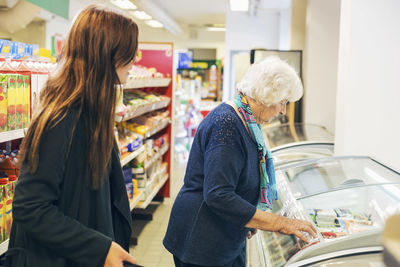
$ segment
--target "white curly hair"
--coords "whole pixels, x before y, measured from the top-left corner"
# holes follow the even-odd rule
[[[252,65],[251,65],[241,81],[237,85],[237,90],[243,94],[256,100],[267,106],[276,104],[283,100],[287,100],[293,102],[299,100],[303,94],[303,87],[300,79],[295,70],[286,62],[275,56],[269,56],[263,60]]]

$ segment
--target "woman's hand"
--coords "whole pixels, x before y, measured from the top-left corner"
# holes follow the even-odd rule
[[[123,263],[124,261],[129,262],[133,264],[136,264],[136,260],[127,252],[120,246],[116,243],[112,242],[105,261],[104,267],[123,267]]]
[[[277,223],[277,231],[283,234],[290,235],[292,234],[296,236],[308,244],[308,240],[304,233],[302,232],[306,232],[315,238],[317,237],[317,233],[315,228],[314,227],[311,222],[295,219],[291,219],[286,217],[280,216],[280,217]]]
[[[248,230],[247,237],[249,239],[250,239],[257,233],[257,229],[252,228],[249,232]]]

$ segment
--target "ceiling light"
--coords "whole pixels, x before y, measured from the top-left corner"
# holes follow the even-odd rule
[[[143,11],[133,11],[129,13],[131,14],[136,18],[142,20],[150,20],[153,18],[145,12]]]
[[[112,4],[113,4],[118,7],[125,10],[134,10],[138,8],[133,4],[133,3],[128,0],[110,0]]]
[[[226,30],[226,28],[224,27],[218,27],[212,26],[210,27],[206,27],[207,32],[208,31],[221,32],[227,31]]]
[[[249,7],[249,0],[230,0],[230,7],[231,11],[248,11]]]
[[[163,24],[156,20],[149,20],[145,21],[146,24],[154,28],[162,28],[163,26]]]

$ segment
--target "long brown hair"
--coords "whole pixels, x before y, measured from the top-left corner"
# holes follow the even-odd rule
[[[129,18],[108,8],[96,5],[89,5],[76,18],[71,28],[63,50],[58,70],[53,76],[49,78],[41,94],[40,106],[33,119],[21,146],[21,158],[20,162],[25,164],[29,172],[33,173],[37,171],[39,158],[39,147],[43,134],[64,119],[68,110],[73,107],[77,108],[79,116],[83,118],[87,133],[86,174],[88,185],[95,189],[102,185],[105,172],[110,163],[112,148],[114,144],[114,129],[115,107],[117,95],[115,86],[120,83],[116,70],[119,67],[128,65],[135,58],[138,44],[138,28],[135,22]],[[77,122],[75,120],[73,129]]]

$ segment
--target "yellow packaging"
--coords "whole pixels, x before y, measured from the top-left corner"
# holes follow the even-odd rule
[[[23,75],[18,75],[17,78],[17,89],[16,108],[16,129],[22,129],[24,124],[24,99],[24,86]]]
[[[7,101],[7,105],[8,129],[9,131],[17,129],[16,128],[16,113],[17,93],[17,75],[7,75],[8,77]]]
[[[138,183],[136,179],[132,179],[133,187],[133,194],[135,198],[137,196],[139,192],[138,191]]]
[[[24,102],[23,111],[23,126],[24,128],[28,128],[30,121],[30,101],[31,103],[30,95],[31,91],[30,80],[30,76],[26,75],[23,76],[24,84],[24,92],[23,97],[24,99],[23,104]]]
[[[5,210],[4,218],[5,224],[5,238],[8,239],[10,235],[12,223],[12,205],[13,195],[12,191],[13,185],[12,183],[8,183],[5,187],[4,192],[4,199],[3,203]]]
[[[2,242],[6,240],[6,232],[5,228],[6,224],[5,217],[5,188],[8,182],[6,178],[2,178],[1,180],[0,178],[0,242]]]
[[[7,75],[1,74],[0,75],[0,132],[5,132],[8,130],[7,123],[7,106],[8,108],[7,99],[8,78]]]

